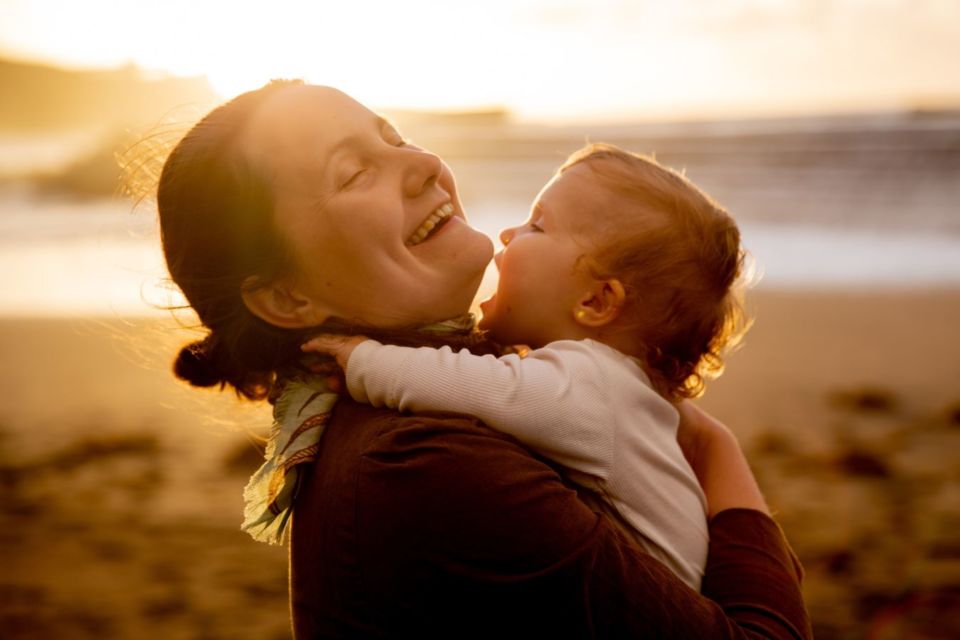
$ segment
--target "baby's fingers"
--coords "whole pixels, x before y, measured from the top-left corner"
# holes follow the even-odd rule
[[[313,352],[334,355],[337,351],[345,346],[349,337],[332,334],[324,334],[312,338],[301,345],[301,349],[305,352]]]
[[[338,365],[342,368],[346,368],[347,363],[355,347],[367,339],[363,336],[347,336],[332,334],[320,334],[301,344],[301,349],[306,352],[312,352],[332,356],[336,359]]]

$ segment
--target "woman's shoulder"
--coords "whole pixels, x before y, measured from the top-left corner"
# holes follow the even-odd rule
[[[329,429],[335,447],[343,452],[343,444],[356,440],[350,447],[354,449],[363,472],[371,474],[385,474],[401,467],[405,472],[416,470],[419,477],[436,481],[439,476],[447,475],[451,478],[485,476],[498,473],[509,475],[525,469],[545,470],[556,476],[555,471],[511,436],[489,427],[477,418],[461,414],[442,412],[411,413],[373,407],[348,400],[341,400],[334,411]]]
[[[474,439],[497,441],[513,446],[519,444],[514,438],[490,428],[479,419],[468,415],[449,412],[418,412],[398,411],[383,407],[375,407],[344,397],[337,401],[330,422],[330,431],[335,432],[346,430],[363,440],[362,446],[365,454],[372,455],[379,452],[400,451],[421,442],[439,439],[449,440]]]
[[[566,553],[596,526],[598,516],[586,507],[553,467],[537,457],[512,437],[494,430],[470,416],[439,413],[407,414],[347,402],[336,411],[328,434],[337,438],[326,443],[320,461],[350,466],[350,492],[355,512],[367,523],[360,528],[368,531],[386,528],[399,532],[406,529],[441,546],[454,539],[459,550],[464,540],[473,540],[510,555],[555,559]],[[366,433],[353,436],[361,445],[352,445],[344,433],[359,430]],[[544,537],[553,539],[555,548],[544,542]]]
[[[401,468],[406,471],[417,470],[419,477],[433,481],[447,473],[450,477],[483,475],[530,468],[545,469],[552,473],[557,473],[511,436],[491,428],[475,417],[461,414],[438,412],[410,413],[375,407],[343,398],[336,405],[321,444],[320,455],[335,464],[356,465],[358,474],[387,474]],[[478,468],[467,474],[472,467]]]

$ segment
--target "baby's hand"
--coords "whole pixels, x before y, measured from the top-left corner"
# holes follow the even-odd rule
[[[346,369],[347,363],[355,347],[368,339],[364,336],[348,336],[333,334],[321,334],[300,345],[303,352],[313,352],[333,356],[342,369]]]

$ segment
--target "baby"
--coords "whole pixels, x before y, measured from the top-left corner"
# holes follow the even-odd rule
[[[568,478],[602,496],[602,508],[631,531],[642,546],[698,591],[707,556],[708,535],[704,495],[676,440],[679,416],[674,403],[702,393],[704,376],[721,372],[721,353],[745,328],[735,286],[744,263],[737,226],[726,212],[682,176],[650,160],[609,145],[591,145],[572,154],[538,196],[526,223],[500,233],[505,248],[494,257],[500,276],[496,294],[480,305],[484,315],[479,326],[501,343],[530,346],[522,355],[475,356],[463,350],[387,346],[362,337],[323,336],[305,343],[304,350],[333,354],[344,370],[349,393],[356,401],[410,411],[451,411],[475,416],[564,467]]]

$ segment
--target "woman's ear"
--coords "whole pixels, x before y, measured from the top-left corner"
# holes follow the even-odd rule
[[[251,313],[268,323],[281,328],[294,329],[320,325],[331,315],[328,311],[284,281],[277,281],[265,283],[255,276],[250,276],[241,284],[241,296],[245,305]]]
[[[594,285],[576,304],[573,311],[574,318],[577,323],[586,327],[601,327],[609,324],[619,317],[624,305],[626,297],[624,286],[618,279],[596,280]]]

